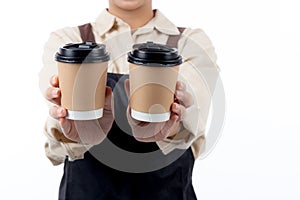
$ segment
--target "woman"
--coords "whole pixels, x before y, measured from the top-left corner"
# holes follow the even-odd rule
[[[192,184],[192,172],[194,161],[204,147],[204,132],[210,105],[210,97],[218,72],[214,50],[210,41],[201,29],[178,28],[171,22],[158,10],[152,10],[152,0],[109,0],[109,8],[102,11],[95,22],[77,27],[68,27],[53,32],[45,46],[44,59],[44,67],[40,75],[40,86],[47,100],[52,103],[50,107],[50,116],[47,120],[44,131],[48,139],[45,146],[46,154],[55,166],[64,162],[64,171],[59,192],[59,199],[182,199],[197,199]],[[125,91],[128,87],[128,65],[126,61],[126,54],[135,43],[150,41],[166,44],[177,47],[184,60],[179,73],[181,80],[177,82],[174,101],[171,107],[171,118],[165,123],[146,123],[131,119]],[[67,111],[60,106],[60,99],[59,80],[56,67],[53,57],[59,47],[67,43],[81,42],[87,39],[91,39],[98,43],[105,43],[112,59],[109,65],[105,104],[103,117],[98,120],[93,120],[77,123],[66,118]],[[123,160],[107,148],[107,144],[112,144],[125,151],[145,155],[156,151],[154,159],[136,159],[130,166],[126,163],[129,157]],[[44,80],[50,80],[50,88]],[[145,131],[152,133],[144,136]],[[141,163],[145,164],[141,167],[137,168]]]

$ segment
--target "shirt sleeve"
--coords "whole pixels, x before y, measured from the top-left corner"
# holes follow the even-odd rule
[[[53,165],[58,165],[65,161],[66,156],[71,160],[82,159],[84,154],[91,146],[81,144],[77,143],[67,143],[60,141],[56,140],[55,134],[62,134],[61,128],[58,120],[48,117],[46,120],[43,132],[47,138],[45,145],[45,153]],[[68,43],[75,42],[81,42],[79,31],[77,28],[68,27],[58,30],[50,34],[50,36],[44,47],[44,51],[42,59],[43,61],[43,67],[39,74],[39,84],[40,90],[44,96],[46,90],[49,86],[49,81],[52,76],[57,74],[57,65],[54,60],[54,56],[58,49],[62,46]],[[47,101],[49,108],[54,105]]]
[[[180,68],[179,75],[179,80],[185,83],[187,89],[192,95],[194,100],[194,104],[187,108],[183,116],[182,125],[183,123],[183,130],[176,134],[176,136],[171,139],[168,138],[157,142],[158,145],[163,153],[167,154],[176,148],[181,149],[186,149],[191,146],[195,157],[198,157],[205,149],[205,132],[211,105],[211,97],[214,91],[215,85],[219,75],[219,68],[216,63],[217,58],[212,43],[205,33],[200,29],[186,29],[178,43],[178,50],[182,56],[184,61]]]
[[[66,143],[61,141],[58,141],[55,136],[57,134],[62,134],[62,132],[58,121],[57,120],[50,117],[47,118],[44,128],[44,134],[46,135],[47,139],[46,143],[45,144],[45,153],[47,157],[52,163],[54,165],[58,165],[64,162],[64,161],[67,156],[70,161],[71,161],[84,158],[84,153],[89,150],[92,146],[93,145],[85,145],[78,143],[69,143],[71,142]]]

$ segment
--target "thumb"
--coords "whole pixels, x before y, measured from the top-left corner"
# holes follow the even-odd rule
[[[72,126],[70,121],[64,118],[60,118],[60,124],[62,131],[65,135],[67,135],[71,132]]]
[[[113,94],[112,89],[110,87],[106,86],[105,96],[104,109],[107,110],[112,110],[113,108],[113,96],[112,98]]]
[[[124,86],[126,94],[129,100],[130,92],[130,84],[129,79],[126,79],[124,83]]]
[[[80,141],[80,139],[77,132],[76,128],[74,128],[74,121],[69,120],[65,118],[61,118],[60,121],[61,128],[63,133],[65,137],[73,141],[77,141],[76,142]]]

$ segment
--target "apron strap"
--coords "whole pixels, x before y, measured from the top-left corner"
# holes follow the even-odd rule
[[[186,28],[182,27],[177,27],[180,33],[181,34],[175,35],[171,35],[169,36],[166,44],[172,47],[177,48],[178,46],[178,42],[182,34]]]
[[[92,26],[91,23],[86,23],[88,24],[85,24],[78,26],[80,33],[81,38],[83,42],[85,42],[90,41],[95,42],[95,38],[92,30]]]
[[[92,26],[91,23],[88,23],[78,26],[79,32],[80,30],[80,35],[83,42],[90,41],[91,41],[95,42],[95,38],[92,30]],[[184,27],[178,27],[178,29],[180,33],[179,35],[171,35],[169,36],[166,44],[172,47],[173,47],[177,48],[178,42],[181,36],[185,29]]]

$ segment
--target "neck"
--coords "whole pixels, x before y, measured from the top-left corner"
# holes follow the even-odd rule
[[[114,5],[110,4],[109,6],[109,10],[108,11],[112,14],[121,19],[128,24],[131,28],[131,30],[134,30],[144,25],[153,18],[154,12],[153,14],[152,6],[151,4],[147,4],[136,9],[132,10],[126,10],[118,7]]]

